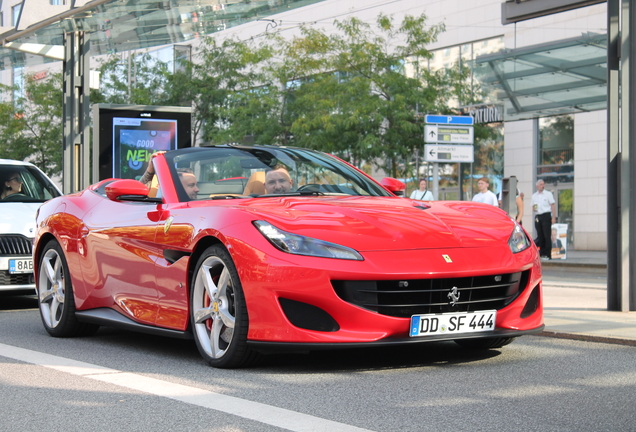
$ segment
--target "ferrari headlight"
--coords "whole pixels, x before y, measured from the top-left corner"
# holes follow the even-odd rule
[[[531,243],[525,232],[519,224],[515,220],[514,224],[515,224],[512,234],[509,239],[508,242],[510,248],[513,253],[517,253],[525,250],[530,247]]]
[[[356,260],[362,261],[363,257],[356,251],[350,248],[328,242],[283,231],[265,221],[254,221],[253,223],[258,229],[275,247],[284,252],[293,254],[337,259]]]

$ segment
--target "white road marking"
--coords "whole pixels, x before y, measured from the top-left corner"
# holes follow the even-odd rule
[[[369,430],[261,403],[250,401],[197,388],[178,384],[82,362],[4,344],[0,344],[0,356],[44,367],[79,376],[104,382],[131,389],[230,414],[296,432],[322,431],[329,432],[371,432]]]

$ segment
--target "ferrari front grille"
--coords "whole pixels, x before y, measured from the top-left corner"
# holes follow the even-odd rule
[[[32,251],[32,241],[26,237],[21,235],[0,235],[0,256],[30,255],[31,255]]]
[[[398,317],[408,317],[418,314],[457,312],[500,309],[511,303],[528,285],[530,270],[522,272],[474,277],[434,279],[358,281],[332,281],[335,291],[340,298],[350,303],[383,315]]]

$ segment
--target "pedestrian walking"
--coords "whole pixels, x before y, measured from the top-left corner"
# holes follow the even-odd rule
[[[423,200],[430,201],[434,199],[432,192],[427,189],[427,182],[425,179],[421,179],[419,183],[419,189],[412,192],[410,199],[419,200]]]

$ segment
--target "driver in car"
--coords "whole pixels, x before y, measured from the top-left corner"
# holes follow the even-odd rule
[[[292,187],[293,181],[287,169],[283,167],[278,167],[271,170],[266,173],[265,182],[265,189],[267,194],[281,194],[288,193]]]
[[[19,172],[10,172],[6,177],[3,182],[4,186],[0,194],[0,199],[3,200],[13,194],[21,193],[22,187],[23,182]]]

